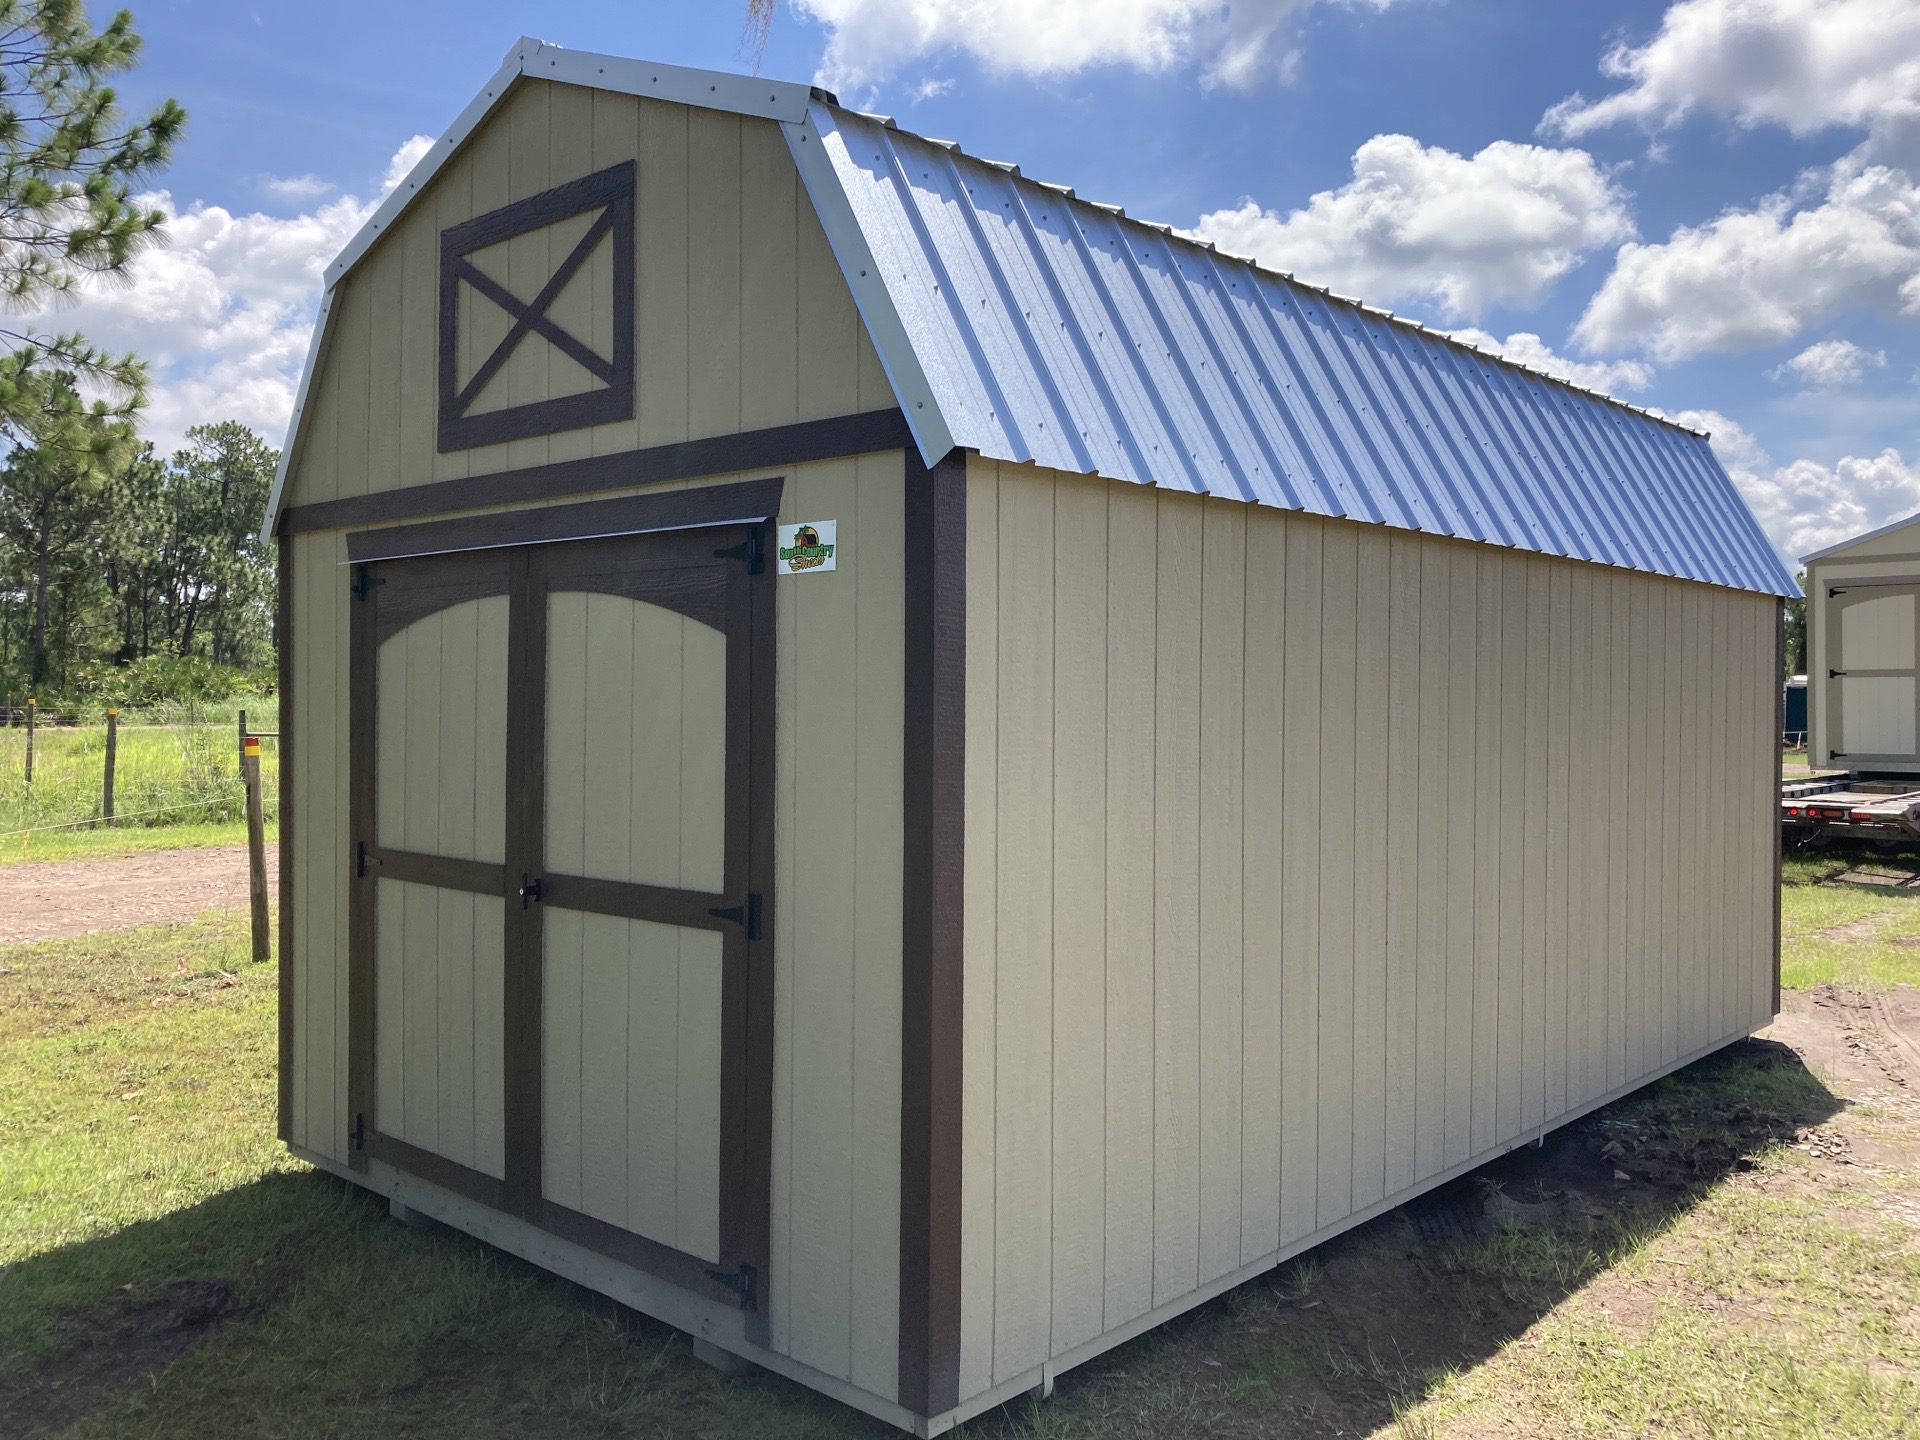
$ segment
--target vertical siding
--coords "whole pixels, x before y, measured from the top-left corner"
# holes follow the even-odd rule
[[[970,461],[962,1396],[976,1393],[1461,1165],[1488,1157],[1638,1077],[1767,1022],[1771,976],[1772,599],[1618,570],[978,460]]]
[[[897,1395],[903,601],[903,459],[896,453],[795,466],[788,471],[783,519],[839,521],[839,569],[778,584],[776,695],[776,984],[772,1275],[768,1287],[773,1348],[884,1398]],[[346,1030],[349,747],[346,684],[350,596],[343,535],[330,533],[295,537],[295,849],[294,864],[295,1146],[346,1162]],[[818,394],[853,410],[862,378],[851,368],[832,378],[813,375]]]
[[[287,503],[296,504],[880,408],[896,403],[775,123],[623,95],[524,81],[335,293],[336,315],[291,468]],[[636,161],[636,417],[629,421],[440,454],[436,442],[438,233],[451,225],[627,159]],[[476,403],[481,410],[575,390],[585,371],[536,339],[523,343]],[[584,217],[485,251],[479,263],[529,299],[587,226]],[[613,341],[604,314],[611,263],[598,254],[557,298],[552,314],[608,354]],[[505,312],[462,287],[462,374],[471,374],[507,327]]]

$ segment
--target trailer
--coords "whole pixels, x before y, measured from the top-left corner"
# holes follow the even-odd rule
[[[1836,839],[1861,839],[1889,851],[1920,841],[1920,790],[1904,779],[1865,779],[1848,773],[1784,780],[1781,786],[1781,820],[1788,843],[1813,848],[1825,847]]]

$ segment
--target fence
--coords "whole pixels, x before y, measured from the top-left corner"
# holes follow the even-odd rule
[[[44,830],[73,829],[109,824],[134,827],[242,820],[246,816],[247,794],[242,772],[242,738],[248,727],[248,711],[239,709],[233,720],[177,719],[111,712],[91,724],[53,724],[30,705],[16,706],[0,729],[0,839]],[[269,740],[261,756],[263,798],[270,819],[277,789],[277,735],[270,727],[278,717],[270,702],[254,712],[253,733]]]

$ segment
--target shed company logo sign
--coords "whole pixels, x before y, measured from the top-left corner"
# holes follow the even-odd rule
[[[785,575],[831,571],[836,568],[837,522],[832,520],[779,526],[777,555],[779,573]]]

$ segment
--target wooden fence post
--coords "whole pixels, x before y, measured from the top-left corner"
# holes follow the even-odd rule
[[[26,737],[25,760],[25,781],[30,786],[33,778],[35,739],[35,698],[29,695],[26,700]]]
[[[260,743],[258,737],[248,736],[243,745],[242,769],[245,781],[252,933],[252,959],[258,963],[270,959],[270,942],[261,777]]]
[[[109,823],[114,817],[114,797],[117,744],[117,725],[118,709],[110,706],[106,713],[107,725],[105,749],[103,792],[103,820]]]

